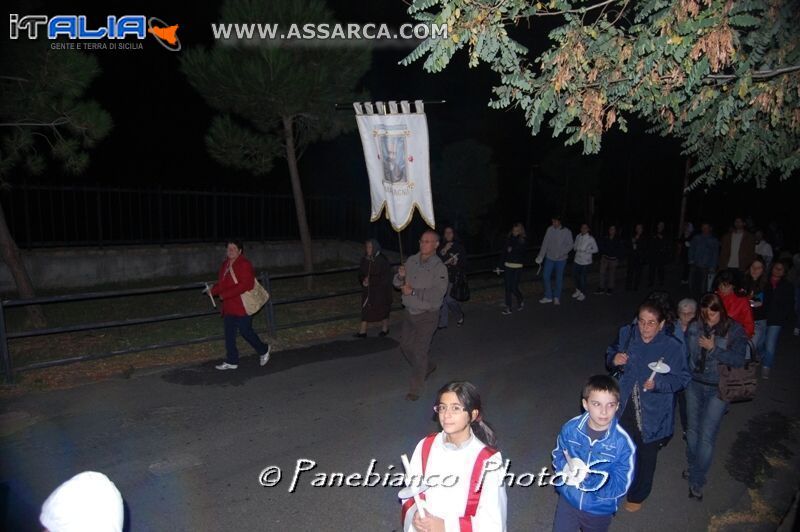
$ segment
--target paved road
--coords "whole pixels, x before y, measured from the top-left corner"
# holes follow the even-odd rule
[[[377,460],[374,470],[381,475],[398,470],[400,453],[411,453],[417,440],[435,428],[430,415],[435,388],[453,378],[473,380],[483,392],[487,420],[494,424],[512,473],[537,472],[548,463],[559,425],[579,411],[579,390],[587,375],[604,371],[602,354],[618,326],[630,318],[643,293],[590,297],[583,304],[567,299],[561,307],[536,305],[529,283],[530,308],[511,316],[500,316],[498,305],[470,304],[465,328],[440,331],[433,345],[440,366],[423,398],[414,404],[403,400],[408,371],[394,339],[347,340],[276,354],[267,369],[258,368],[255,358],[246,359],[237,372],[215,372],[211,365],[157,372],[60,391],[32,395],[5,403],[0,413],[0,471],[5,529],[34,531],[39,504],[61,481],[82,470],[101,470],[116,482],[128,504],[131,530],[177,531],[272,530],[390,531],[399,528],[395,487],[311,487],[315,472],[365,473],[372,459]],[[611,530],[700,530],[751,493],[731,473],[747,479],[748,456],[764,434],[774,441],[788,438],[789,421],[800,420],[800,398],[794,378],[800,368],[800,339],[783,335],[773,376],[760,390],[757,402],[734,406],[724,421],[704,502],[688,501],[686,483],[679,478],[684,465],[683,442],[677,437],[661,454],[652,495],[638,514],[619,513]],[[556,501],[552,488],[514,487],[509,488],[509,531],[549,530]],[[284,469],[280,485],[270,488],[259,486],[259,473],[272,464]],[[315,460],[317,468],[301,475],[294,494],[287,491],[298,459]],[[746,432],[748,422],[771,412],[774,417]],[[791,449],[784,450],[786,460],[792,460]]]

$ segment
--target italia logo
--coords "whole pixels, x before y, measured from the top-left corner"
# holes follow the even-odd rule
[[[43,15],[29,15],[9,14],[9,39],[19,39],[22,32],[26,32],[27,39],[38,39],[40,27],[46,30],[47,39],[54,40],[61,35],[71,40],[98,40],[103,39],[122,40],[130,37],[142,40],[146,39],[148,33],[152,35],[160,45],[170,51],[180,51],[181,45],[177,32],[179,25],[169,25],[157,17],[146,17],[142,15],[127,15],[118,17],[113,15],[106,16],[105,25],[95,26],[90,26],[85,15],[61,15],[50,17]]]

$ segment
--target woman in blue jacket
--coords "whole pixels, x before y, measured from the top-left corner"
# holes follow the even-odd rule
[[[636,322],[621,328],[616,342],[607,348],[607,366],[622,373],[620,380],[620,406],[617,414],[620,424],[632,438],[637,448],[633,483],[627,494],[627,500],[623,507],[628,511],[637,512],[650,493],[656,465],[658,452],[673,434],[675,394],[686,386],[690,380],[684,342],[669,331],[675,331],[672,326],[667,327],[667,310],[655,300],[647,300],[639,306]],[[668,374],[656,374],[655,379],[650,379],[652,371],[647,364],[661,360],[671,368]]]
[[[718,386],[719,382],[718,363],[740,368],[745,363],[748,341],[744,328],[728,316],[722,300],[717,294],[709,293],[701,298],[699,318],[690,325],[687,331],[687,343],[690,359],[691,381],[687,388],[686,397],[688,419],[687,442],[688,469],[683,476],[689,480],[689,497],[702,500],[706,476],[711,464],[716,437],[723,417],[729,405],[718,397]]]

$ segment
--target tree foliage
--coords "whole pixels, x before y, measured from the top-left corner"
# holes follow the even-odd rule
[[[406,65],[424,57],[424,69],[436,73],[447,67],[457,51],[465,51],[471,68],[485,62],[500,77],[489,105],[497,109],[513,107],[521,110],[534,136],[546,121],[555,136],[564,136],[567,144],[582,143],[584,153],[598,153],[604,133],[614,126],[626,131],[626,117],[636,116],[646,121],[654,132],[681,138],[684,152],[693,162],[694,186],[709,187],[721,181],[754,181],[764,187],[769,177],[789,178],[800,166],[800,51],[799,41],[800,11],[797,0],[611,0],[587,2],[578,0],[414,0],[408,13],[419,21],[448,25],[448,39],[427,39],[401,62]],[[535,57],[510,34],[554,20],[559,20],[548,32],[548,46]]]
[[[186,52],[182,58],[182,69],[191,83],[212,107],[221,113],[213,121],[206,139],[210,154],[220,162],[261,175],[269,173],[274,158],[286,155],[283,137],[283,117],[291,118],[298,159],[308,145],[319,140],[330,139],[355,126],[351,113],[336,113],[334,103],[358,99],[355,87],[370,65],[370,52],[362,48],[338,48],[308,45],[299,46],[291,41],[234,40],[218,42],[212,49],[199,48]],[[292,23],[335,23],[332,12],[319,0],[227,0],[222,7],[220,23],[276,23],[285,29]]]
[[[89,160],[88,151],[109,133],[112,127],[111,117],[97,102],[86,97],[86,92],[100,72],[96,58],[78,51],[50,50],[48,41],[16,41],[13,46],[6,46],[0,54],[0,83],[3,93],[0,105],[0,181],[15,169],[36,175],[45,171],[49,161],[57,161],[68,173],[78,174],[87,167]]]

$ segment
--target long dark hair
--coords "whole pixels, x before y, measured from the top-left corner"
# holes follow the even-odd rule
[[[490,425],[483,418],[483,412],[481,398],[477,388],[470,381],[451,381],[443,386],[437,393],[437,399],[435,404],[439,404],[441,400],[442,395],[448,392],[453,392],[470,416],[473,410],[477,410],[478,414],[475,419],[471,423],[471,428],[473,432],[482,442],[491,447],[497,447],[497,440],[494,432]]]
[[[453,244],[459,240],[459,236],[455,228],[451,225],[447,225],[443,228],[440,243],[440,247],[446,244],[445,234],[448,228],[453,232]]]
[[[756,294],[764,290],[765,288],[771,273],[767,271],[766,262],[761,258],[757,256],[748,267],[743,283],[743,287],[749,292]],[[750,270],[755,263],[760,263],[763,269],[761,276],[757,279],[753,279]]]
[[[241,239],[235,238],[231,238],[226,240],[226,242],[225,246],[230,245],[228,244],[233,244],[238,248],[241,253],[244,253],[244,247],[243,242]]]
[[[720,336],[726,336],[731,325],[732,321],[729,316],[720,296],[715,293],[707,293],[700,299],[700,313],[699,311],[700,321],[707,328],[708,316],[708,310],[720,312],[720,322],[714,327]]]

